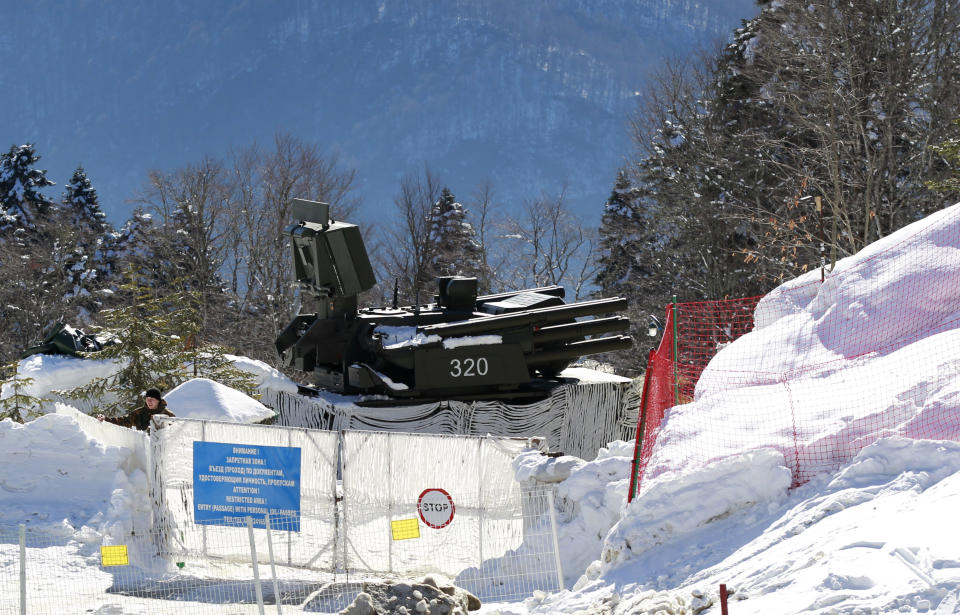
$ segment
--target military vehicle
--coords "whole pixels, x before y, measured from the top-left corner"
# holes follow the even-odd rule
[[[276,339],[276,347],[286,365],[313,375],[313,385],[337,392],[404,399],[505,399],[542,394],[557,384],[556,376],[574,360],[582,356],[629,348],[632,339],[624,335],[601,335],[628,329],[628,318],[614,314],[626,310],[626,300],[618,297],[565,304],[563,287],[551,286],[478,296],[477,278],[452,276],[437,278],[437,293],[424,305],[398,306],[395,286],[393,303],[390,307],[358,308],[358,295],[377,284],[358,226],[329,219],[329,204],[294,198],[291,207],[295,222],[284,231],[290,236],[295,277],[300,290],[302,308]],[[580,322],[576,318],[595,316]]]

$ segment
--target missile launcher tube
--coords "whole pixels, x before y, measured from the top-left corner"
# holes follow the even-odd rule
[[[426,335],[439,335],[443,337],[455,337],[486,334],[501,330],[531,325],[539,323],[547,324],[560,322],[577,317],[624,311],[628,305],[625,298],[609,298],[548,307],[493,316],[474,318],[458,322],[445,323],[425,326],[419,329]]]

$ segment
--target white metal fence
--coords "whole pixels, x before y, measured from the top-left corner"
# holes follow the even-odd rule
[[[335,562],[332,568],[300,562],[291,567],[283,549],[297,540],[298,532],[254,527],[254,521],[230,527],[182,524],[175,529],[118,537],[99,534],[86,528],[80,531],[42,531],[28,527],[0,528],[0,615],[128,614],[194,614],[335,613],[349,605],[365,582],[414,578],[443,569],[453,582],[489,602],[519,600],[537,590],[552,591],[562,587],[552,493],[544,491],[519,494],[519,505],[491,510],[458,509],[447,526],[432,529],[418,518],[416,506],[373,515],[326,547],[316,562]],[[362,559],[354,545],[363,543],[368,559]],[[499,528],[494,532],[485,531],[483,526]]]

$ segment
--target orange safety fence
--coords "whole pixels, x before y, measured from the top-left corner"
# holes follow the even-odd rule
[[[655,444],[661,423],[667,410],[679,403],[686,403],[693,398],[695,386],[703,370],[718,350],[753,329],[753,311],[760,297],[752,297],[717,301],[690,303],[674,303],[667,306],[663,335],[657,348],[650,351],[644,383],[638,420],[634,465],[630,485],[629,500],[635,495]],[[674,362],[674,353],[681,359]]]

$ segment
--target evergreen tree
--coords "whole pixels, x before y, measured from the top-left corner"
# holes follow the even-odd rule
[[[83,386],[57,393],[70,397],[95,401],[100,412],[110,416],[121,414],[139,405],[141,393],[151,387],[169,390],[192,378],[199,377],[207,378],[252,395],[256,393],[256,385],[251,375],[234,367],[222,347],[201,342],[201,322],[195,293],[179,292],[165,294],[139,283],[137,272],[130,270],[127,281],[120,287],[128,303],[100,312],[102,326],[98,327],[98,337],[111,341],[102,350],[85,354],[90,358],[113,361],[119,369],[109,376],[95,379]]]
[[[112,229],[100,207],[97,193],[82,167],[77,167],[67,185],[60,205],[63,215],[55,233],[58,245],[64,252],[63,260],[69,288],[68,297],[72,303],[78,303],[89,309],[99,304],[90,294],[109,285],[114,266],[110,245]]]
[[[672,289],[671,268],[667,264],[669,251],[665,250],[665,238],[658,229],[659,220],[644,206],[652,204],[649,198],[644,199],[644,192],[633,185],[627,170],[621,168],[605,205],[600,228],[600,244],[597,274],[594,281],[599,290],[595,294],[602,297],[621,296],[628,299],[628,315],[631,321],[631,334],[635,340],[644,339],[651,315],[660,315]],[[627,375],[636,375],[646,366],[646,357],[643,347],[635,348],[610,354],[602,360],[615,366],[618,372]]]
[[[66,186],[62,202],[67,218],[61,222],[67,222],[71,227],[82,230],[82,238],[89,241],[88,236],[99,237],[109,230],[106,214],[101,209],[97,192],[93,187],[82,166],[78,166]]]
[[[48,400],[34,397],[25,392],[33,383],[34,379],[20,376],[18,371],[19,363],[15,362],[0,367],[0,420],[8,418],[20,423],[33,418],[39,414],[41,405]]]
[[[174,268],[163,256],[169,250],[161,250],[159,246],[164,238],[154,221],[153,215],[137,207],[130,217],[115,235],[108,235],[105,248],[115,259],[117,268],[126,272],[132,271],[141,285],[159,288],[170,285],[176,277]]]
[[[0,281],[0,323],[0,359],[11,360],[41,336],[43,330],[52,322],[62,316],[66,291],[63,244],[57,242],[51,220],[55,204],[40,190],[54,184],[46,176],[45,171],[34,168],[39,158],[31,144],[10,147],[9,151],[0,155]]]
[[[452,192],[447,188],[443,188],[430,213],[429,224],[429,241],[430,251],[429,270],[432,277],[447,276],[466,276],[486,279],[486,274],[483,270],[483,258],[482,249],[473,226],[467,221],[467,212],[463,205],[456,200]]]
[[[200,301],[200,311],[205,325],[215,329],[223,325],[226,297],[224,290],[226,286],[219,274],[227,258],[227,237],[234,237],[229,201],[230,195],[226,171],[221,162],[205,157],[200,163],[188,165],[172,173],[152,172],[139,199],[153,212],[157,214],[155,226],[147,239],[153,253],[153,269],[162,287],[168,287],[175,279],[185,290],[196,293]]]
[[[9,151],[0,155],[0,231],[11,230],[21,235],[35,233],[43,227],[54,205],[53,201],[41,192],[44,188],[55,184],[45,176],[47,171],[33,168],[40,158],[32,144],[12,145]]]
[[[950,194],[955,198],[960,196],[960,138],[953,138],[945,141],[939,145],[931,148],[935,153],[942,157],[947,165],[950,169],[950,175],[944,179],[939,181],[934,180],[927,183],[927,186],[933,190]],[[954,121],[954,124],[960,127],[960,119]]]
[[[960,95],[947,85],[960,79],[960,57],[955,53],[960,4],[911,0],[870,3],[788,0],[769,4],[758,17],[737,30],[733,42],[721,53],[679,68],[668,66],[652,81],[647,106],[633,123],[639,156],[634,167],[635,181],[654,204],[659,226],[665,230],[681,300],[762,294],[785,277],[795,276],[819,264],[819,244],[823,239],[836,259],[856,252],[867,244],[942,206],[939,198],[925,190],[924,184],[948,172],[926,144],[952,133],[948,120],[958,115]],[[815,207],[813,196],[821,197],[824,234]]]
[[[185,285],[186,289],[197,294],[201,301],[204,318],[210,312],[223,307],[225,282],[221,279],[219,272],[224,260],[222,244],[218,241],[219,230],[217,221],[211,218],[209,211],[217,207],[211,207],[210,201],[218,200],[217,196],[198,193],[189,195],[177,202],[167,229],[168,247],[172,248],[168,259],[174,266],[174,270]],[[221,208],[217,215],[224,216],[226,208]]]
[[[640,192],[633,187],[629,176],[623,168],[618,173],[613,189],[605,205],[600,228],[600,245],[599,270],[595,280],[601,295],[619,294],[632,295],[637,279],[651,274],[652,264],[643,263],[641,254],[649,244],[646,240],[649,221],[645,219],[637,201]]]
[[[716,73],[724,95],[714,107],[715,126],[726,143],[728,166],[723,182],[733,209],[764,239],[746,252],[754,267],[764,268],[778,277],[795,275],[817,264],[821,238],[830,246],[833,259],[845,256],[942,206],[924,187],[925,181],[942,174],[927,147],[932,135],[949,134],[948,120],[956,115],[960,99],[955,89],[945,85],[960,80],[960,58],[956,53],[956,33],[960,25],[960,4],[923,0],[859,3],[825,0],[812,3],[795,1],[774,3],[740,31],[736,42],[728,50],[724,71]],[[827,238],[821,236],[813,199],[803,200],[804,196],[821,196]]]

